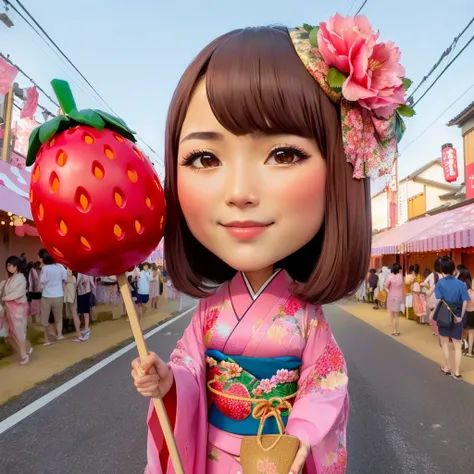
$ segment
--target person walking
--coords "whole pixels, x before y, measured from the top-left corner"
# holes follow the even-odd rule
[[[402,274],[400,272],[402,268],[399,263],[394,263],[391,268],[391,274],[385,279],[385,289],[387,292],[387,307],[391,322],[392,330],[392,336],[400,336],[399,327],[399,317],[404,302],[403,287],[404,283]]]
[[[462,348],[461,343],[463,328],[463,321],[467,308],[468,303],[471,299],[468,293],[465,282],[459,280],[454,277],[455,269],[454,261],[448,256],[442,257],[440,265],[443,278],[438,281],[435,288],[435,297],[440,300],[433,319],[437,320],[442,351],[445,364],[440,369],[446,375],[452,375],[455,380],[462,381],[463,379],[460,373],[460,368],[462,356]],[[442,311],[442,305],[445,305],[451,314],[452,320],[450,325],[443,324],[439,319],[439,312]],[[453,342],[454,348],[454,369],[453,372],[450,358],[449,341],[450,337]]]
[[[438,327],[436,321],[433,320],[434,312],[439,302],[436,297],[435,292],[435,287],[439,280],[443,277],[441,273],[441,257],[437,257],[434,263],[434,270],[428,277],[425,281],[420,284],[422,287],[426,288],[426,301],[428,310],[429,318],[429,323],[431,326],[433,333],[433,335],[438,336]]]
[[[474,291],[472,287],[472,278],[470,273],[467,268],[464,270],[460,270],[458,276],[458,280],[463,281],[466,285],[467,290],[471,301],[468,301],[465,315],[464,326],[466,333],[467,342],[466,347],[462,347],[464,355],[473,358],[474,356]]]
[[[51,344],[48,331],[50,314],[53,313],[54,320],[56,327],[56,339],[61,340],[65,338],[62,334],[63,324],[63,317],[64,295],[63,282],[67,281],[67,272],[63,265],[57,264],[49,253],[44,249],[40,249],[38,256],[43,265],[40,277],[40,283],[42,288],[41,311],[41,321],[44,328],[44,346],[50,346]]]
[[[32,351],[31,346],[26,336],[27,330],[28,307],[27,292],[27,284],[26,279],[22,272],[22,263],[21,259],[15,256],[10,256],[6,261],[5,265],[8,275],[8,279],[3,285],[0,295],[0,300],[3,301],[4,308],[3,325],[5,325],[6,333],[8,342],[20,357],[20,365],[25,365],[29,363],[29,357]]]
[[[141,319],[144,314],[146,310],[146,306],[149,300],[150,290],[150,284],[152,279],[152,275],[148,263],[143,263],[145,264],[140,265],[140,272],[137,281],[137,298],[139,318]]]
[[[90,322],[90,318],[92,297],[92,293],[95,287],[94,277],[80,273],[78,273],[77,284],[78,302],[78,306],[77,310],[78,314],[82,314],[84,321],[84,328],[81,332],[83,339],[88,340],[90,336],[91,331],[89,326]]]

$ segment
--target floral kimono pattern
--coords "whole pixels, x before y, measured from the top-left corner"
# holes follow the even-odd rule
[[[183,461],[186,474],[241,474],[239,456],[241,440],[251,428],[250,403],[247,398],[264,398],[276,391],[291,398],[291,409],[285,414],[285,432],[309,444],[311,449],[305,468],[306,474],[341,474],[345,472],[347,460],[346,443],[346,429],[348,413],[347,375],[345,361],[320,307],[300,302],[290,294],[291,279],[285,271],[278,271],[259,296],[251,295],[245,284],[243,275],[239,272],[231,282],[222,285],[216,293],[200,302],[191,322],[170,358],[170,366],[174,372],[175,384],[164,400]],[[156,414],[151,403],[148,418],[147,466],[145,474],[174,473]],[[242,367],[251,359],[273,361],[274,366],[264,377],[253,379],[248,367]],[[262,460],[257,468],[259,473],[281,474],[271,462]],[[218,382],[216,393],[208,389],[209,380]],[[237,396],[234,400],[218,396],[221,391]],[[260,372],[268,364],[254,365],[254,372]],[[232,426],[232,430],[223,430],[222,426]]]

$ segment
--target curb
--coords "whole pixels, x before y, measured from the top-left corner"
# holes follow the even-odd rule
[[[0,405],[0,422],[4,420],[39,398],[47,394],[61,385],[65,383],[115,352],[126,346],[134,341],[133,335],[124,340],[105,349],[101,352],[91,357],[86,357],[60,372],[38,383],[33,387],[18,395],[12,397]],[[144,335],[169,321],[181,313],[180,311],[174,311],[165,318],[143,331]]]

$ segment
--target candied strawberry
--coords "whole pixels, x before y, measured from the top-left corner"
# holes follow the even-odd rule
[[[157,175],[150,162],[136,146],[134,135],[122,120],[101,111],[91,110],[77,110],[69,85],[63,81],[53,80],[52,85],[65,114],[57,117],[35,129],[31,134],[27,160],[28,166],[34,163],[30,188],[30,199],[32,214],[44,246],[56,260],[79,272],[95,276],[117,275],[142,262],[153,252],[163,235],[165,223],[165,206],[164,193]]]

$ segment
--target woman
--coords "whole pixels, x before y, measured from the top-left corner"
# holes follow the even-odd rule
[[[83,342],[87,341],[84,339],[80,330],[80,325],[81,325],[77,309],[78,302],[77,293],[77,279],[71,269],[67,268],[67,278],[64,287],[64,301],[66,312],[66,317],[73,319],[74,328],[76,332],[76,338],[72,341],[77,342]]]
[[[288,30],[282,27],[245,28],[227,33],[206,46],[185,71],[170,104],[165,143],[165,194],[168,214],[164,244],[168,273],[176,290],[201,299],[197,310],[167,364],[152,352],[143,360],[134,360],[132,374],[138,391],[145,396],[161,396],[170,416],[186,474],[235,474],[242,471],[240,460],[249,455],[247,441],[259,454],[260,427],[277,438],[284,431],[299,443],[296,456],[276,448],[276,457],[289,461],[282,470],[264,454],[249,472],[344,473],[347,464],[346,431],[348,416],[348,381],[343,354],[335,341],[321,307],[356,291],[369,266],[371,241],[370,186],[365,177],[388,173],[396,156],[397,126],[393,92],[383,90],[383,99],[360,104],[328,86],[335,44],[344,33],[346,52],[364,45],[365,65],[374,63],[367,38],[377,38],[366,18],[336,17],[320,25],[320,50],[306,29]],[[151,403],[146,474],[171,473],[168,456],[158,419]],[[351,74],[349,57],[336,56],[344,72],[332,71],[339,77]],[[287,403],[270,406],[268,398],[284,393]],[[375,111],[381,103],[389,107],[381,112],[388,117],[381,120]],[[391,132],[381,144],[378,133]],[[404,95],[401,78],[396,93]],[[327,28],[339,30],[332,37]],[[253,412],[252,403],[263,409]],[[268,409],[277,417],[267,417]]]
[[[443,327],[438,320],[438,328],[445,365],[439,369],[446,375],[452,375],[455,380],[462,381],[463,379],[460,373],[460,368],[462,356],[462,348],[461,343],[463,327],[463,322],[470,298],[465,283],[459,280],[454,277],[455,265],[452,259],[448,255],[441,258],[440,266],[443,277],[436,285],[435,290],[436,298],[440,300],[438,308],[435,312],[434,319],[436,320],[440,305],[447,305],[453,317],[453,323],[452,328]],[[453,342],[454,348],[454,371],[451,370],[449,343],[450,337]]]
[[[50,346],[51,344],[49,337],[49,319],[52,311],[56,328],[56,334],[55,336],[58,341],[65,338],[62,334],[63,324],[63,317],[64,295],[63,282],[67,281],[67,273],[65,267],[56,263],[52,257],[45,249],[41,249],[38,254],[39,259],[43,265],[40,277],[40,282],[42,290],[41,309],[41,320],[44,330],[44,346]]]
[[[149,300],[150,296],[150,284],[152,279],[152,275],[147,262],[139,266],[140,270],[137,281],[137,291],[138,315],[141,319],[147,308],[147,304]]]
[[[387,307],[391,322],[392,330],[392,336],[400,336],[399,327],[399,316],[403,305],[404,299],[403,288],[404,284],[402,275],[400,272],[402,268],[399,263],[394,263],[391,268],[391,274],[385,279],[385,289],[387,292]]]
[[[468,327],[472,324],[468,323],[468,319],[472,319],[472,313],[474,309],[474,304],[470,301],[467,306],[466,313],[466,317],[464,322],[464,326],[463,335],[461,343],[462,351],[464,355],[471,357],[472,353],[472,345],[470,351],[469,346],[469,331]],[[467,267],[461,265],[457,267],[457,274],[456,276],[458,280],[465,282],[468,290],[468,293],[472,301],[472,297],[474,294],[472,287],[472,278],[470,273]]]
[[[88,340],[90,337],[90,318],[91,308],[92,294],[95,287],[94,277],[84,274],[78,273],[77,285],[78,301],[78,314],[83,314],[84,324],[84,328],[81,332],[83,340]]]
[[[368,289],[369,303],[374,304],[375,304],[375,292],[377,288],[378,284],[379,278],[375,269],[370,269],[369,272],[368,285]]]
[[[434,271],[427,277],[425,281],[420,284],[422,287],[426,288],[426,300],[429,313],[429,322],[431,325],[433,331],[433,335],[438,336],[438,327],[436,323],[433,319],[434,312],[439,301],[436,297],[435,292],[435,287],[439,280],[443,277],[441,273],[441,257],[437,257],[434,263]]]
[[[406,281],[411,285],[413,308],[414,312],[417,317],[418,324],[423,324],[426,312],[426,300],[425,296],[422,292],[421,285],[423,279],[420,274],[420,268],[418,264],[414,264],[412,268],[412,271]]]
[[[160,273],[157,266],[154,262],[152,265],[152,278],[150,284],[150,291],[151,309],[158,309],[158,302],[160,294]]]
[[[28,291],[29,307],[30,315],[35,322],[39,322],[41,315],[41,298],[42,296],[40,279],[41,269],[41,263],[42,262],[38,261],[33,264],[28,273]]]
[[[8,278],[4,285],[0,295],[4,305],[4,323],[9,343],[20,356],[20,365],[25,365],[29,363],[29,357],[32,351],[31,346],[26,337],[28,312],[27,287],[26,279],[21,271],[23,267],[23,263],[20,258],[11,255],[6,261],[6,269],[8,274]]]

